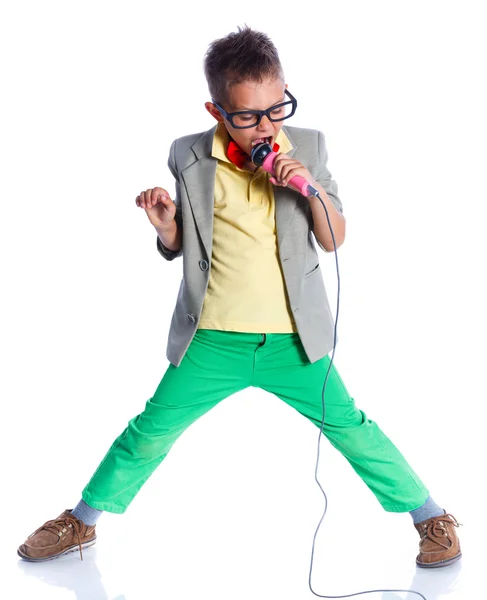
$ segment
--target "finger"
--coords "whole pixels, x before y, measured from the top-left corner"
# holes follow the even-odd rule
[[[283,165],[281,169],[281,178],[280,176],[281,181],[287,178],[287,177],[291,170],[296,170],[294,169],[298,168],[302,166],[298,161],[289,160],[291,161],[288,161],[284,164]]]
[[[169,195],[165,189],[161,188],[154,188],[152,191],[151,200],[151,204],[154,205],[157,203],[160,198],[164,199],[165,198],[169,198]]]
[[[279,154],[276,158],[273,165],[276,173],[276,176],[279,182],[282,183],[289,169],[293,165],[300,165],[299,162],[292,159],[286,155]]]
[[[291,164],[287,164],[282,171],[281,176],[281,182],[286,185],[290,180],[290,179],[296,175],[299,175],[299,172],[303,166],[299,163],[293,163]]]
[[[170,199],[165,197],[161,195],[157,198],[156,205],[158,202],[166,209],[168,209],[170,205]]]
[[[166,196],[162,198],[161,199],[161,200],[166,208],[168,209],[174,204],[173,201],[170,196]]]
[[[273,168],[274,170],[276,179],[279,181],[281,180],[281,173],[283,166],[283,155],[279,154],[278,155],[275,159],[273,164]]]
[[[140,195],[140,206],[145,209],[146,207],[146,192],[142,191]]]
[[[153,190],[152,189],[148,189],[145,195],[146,204],[146,208],[151,208],[153,204],[152,199]]]
[[[147,189],[144,195],[145,197],[145,204],[144,208],[150,208],[152,205],[151,197],[154,189],[150,188],[148,189]]]
[[[287,184],[293,175],[292,176],[293,171],[288,169],[285,170],[284,169],[281,175],[281,182],[283,185],[287,185]]]
[[[158,189],[160,190],[162,188],[149,188],[146,192],[145,197],[146,195],[146,208],[150,208],[155,205],[157,201]]]

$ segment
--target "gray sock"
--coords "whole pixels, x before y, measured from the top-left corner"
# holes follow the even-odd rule
[[[81,499],[78,504],[71,512],[74,516],[82,521],[88,526],[95,525],[97,520],[103,511],[93,508],[87,504]]]
[[[445,514],[444,510],[438,506],[429,495],[424,504],[416,509],[409,511],[410,514],[413,519],[413,523],[416,524],[436,516],[440,515]]]

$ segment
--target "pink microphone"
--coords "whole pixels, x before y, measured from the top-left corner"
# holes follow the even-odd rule
[[[267,172],[275,177],[274,162],[278,154],[272,150],[271,144],[265,143],[260,143],[255,145],[251,151],[250,157],[253,163],[261,167]],[[310,182],[303,177],[296,175],[289,180],[287,185],[291,187],[306,197],[313,196],[319,193],[311,184]]]

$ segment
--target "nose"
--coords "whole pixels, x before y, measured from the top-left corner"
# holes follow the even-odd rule
[[[259,124],[256,128],[260,131],[264,130],[269,130],[269,125],[272,130],[272,123],[270,120],[267,116],[268,115],[263,115]]]

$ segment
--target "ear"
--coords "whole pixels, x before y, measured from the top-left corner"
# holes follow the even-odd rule
[[[288,84],[286,82],[285,87],[286,90],[288,88]]]
[[[210,114],[219,122],[223,122],[224,120],[223,116],[221,115],[219,111],[214,104],[210,102],[205,102],[205,107]]]

